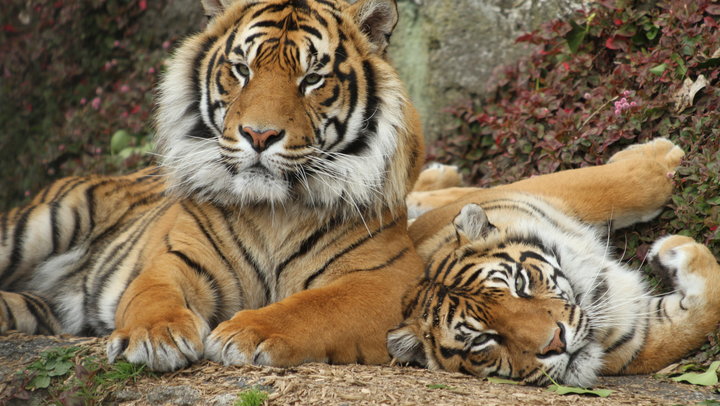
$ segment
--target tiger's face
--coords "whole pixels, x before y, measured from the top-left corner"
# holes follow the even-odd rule
[[[414,165],[400,149],[408,145],[421,149],[419,129],[409,130],[415,117],[396,74],[384,58],[384,48],[398,17],[394,1],[360,1],[352,5],[336,0],[256,0],[216,1],[205,8],[215,14],[206,31],[184,43],[171,62],[161,88],[158,119],[158,141],[162,162],[169,176],[171,189],[182,194],[223,204],[266,204],[286,205],[297,201],[317,207],[369,207],[382,200],[391,205],[401,204],[413,174],[389,176],[403,166]]]
[[[509,235],[492,227],[478,206],[470,205],[465,207],[455,222],[455,236],[445,237],[448,242],[426,259],[428,266],[425,277],[406,298],[404,323],[387,335],[390,354],[402,362],[410,362],[431,368],[462,372],[482,377],[496,376],[520,380],[539,385],[550,383],[550,377],[557,381],[584,386],[590,385],[601,367],[602,347],[595,340],[588,314],[577,304],[572,287],[562,271],[556,251],[543,245],[542,241],[523,235]],[[473,213],[473,206],[481,211]],[[471,239],[467,233],[476,234]]]

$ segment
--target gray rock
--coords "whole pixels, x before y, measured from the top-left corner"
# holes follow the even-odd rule
[[[181,406],[191,406],[199,403],[201,399],[201,394],[198,390],[188,386],[182,385],[177,386],[167,386],[154,388],[146,396],[148,403],[153,404],[169,404]]]
[[[211,405],[216,406],[230,406],[234,405],[238,397],[237,394],[228,393],[214,396],[210,402]]]
[[[467,97],[484,93],[494,69],[500,65],[510,63],[528,50],[525,44],[514,44],[517,37],[538,27],[544,22],[567,15],[571,11],[582,7],[584,0],[398,0],[400,20],[392,39],[389,54],[409,90],[412,99],[423,119],[427,139],[435,139],[451,117],[441,111]]]

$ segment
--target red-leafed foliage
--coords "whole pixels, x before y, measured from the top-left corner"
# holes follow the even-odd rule
[[[152,130],[153,88],[173,41],[201,27],[195,23],[203,20],[198,2],[196,18],[189,17],[172,29],[159,26],[170,0],[147,2],[143,0],[80,0],[68,1],[46,0],[12,0],[4,3],[0,18],[0,178],[0,211],[14,206],[61,176],[127,172],[149,162],[148,156],[129,153],[140,150],[148,144]],[[119,130],[123,133],[122,141],[126,151],[111,151],[110,137]]]
[[[460,164],[469,183],[484,186],[510,182],[521,178],[553,171],[603,163],[611,154],[628,145],[661,136],[671,138],[688,153],[677,180],[677,188],[672,203],[658,221],[624,232],[619,238],[620,247],[626,246],[626,257],[642,259],[649,245],[661,233],[687,234],[710,246],[715,256],[720,256],[720,81],[720,5],[707,0],[629,1],[605,0],[594,3],[591,9],[577,12],[565,20],[550,22],[537,31],[519,37],[518,41],[531,44],[534,49],[518,63],[499,68],[485,97],[450,108],[449,112],[457,118],[457,127],[443,135],[429,149],[430,159]],[[676,99],[685,84],[694,83],[702,75],[708,82],[691,101],[678,109]]]

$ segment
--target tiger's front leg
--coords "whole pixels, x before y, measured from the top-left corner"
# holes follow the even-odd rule
[[[387,331],[402,320],[401,299],[404,291],[422,265],[414,253],[397,262],[392,269],[359,271],[344,276],[325,286],[302,291],[283,300],[260,309],[240,311],[230,320],[220,324],[205,341],[205,357],[226,365],[239,364],[251,364],[281,366],[289,366],[307,362],[352,363],[363,363],[374,364],[386,362],[390,359],[385,344]]]
[[[116,328],[110,338],[107,348],[108,357],[111,363],[122,354],[129,362],[146,364],[150,369],[158,371],[172,371],[186,366],[202,357],[204,339],[210,331],[206,316],[202,315],[204,310],[201,305],[197,308],[190,303],[202,303],[202,298],[210,292],[201,292],[202,286],[187,269],[186,265],[176,255],[166,254],[154,260],[151,266],[134,279],[120,299],[115,318]]]

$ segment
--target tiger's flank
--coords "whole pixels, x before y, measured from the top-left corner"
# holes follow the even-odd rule
[[[386,331],[402,321],[401,296],[422,265],[407,233],[405,198],[418,176],[424,153],[420,121],[384,51],[398,18],[395,0],[361,0],[351,4],[341,0],[202,0],[209,22],[206,30],[185,40],[175,53],[160,84],[156,119],[159,166],[120,177],[89,176],[63,179],[45,189],[29,204],[0,216],[0,331],[18,330],[31,334],[111,334],[106,353],[111,361],[121,357],[159,371],[177,370],[204,357],[226,364],[256,364],[284,366],[313,361],[340,363],[380,363],[390,360],[385,343]]]

